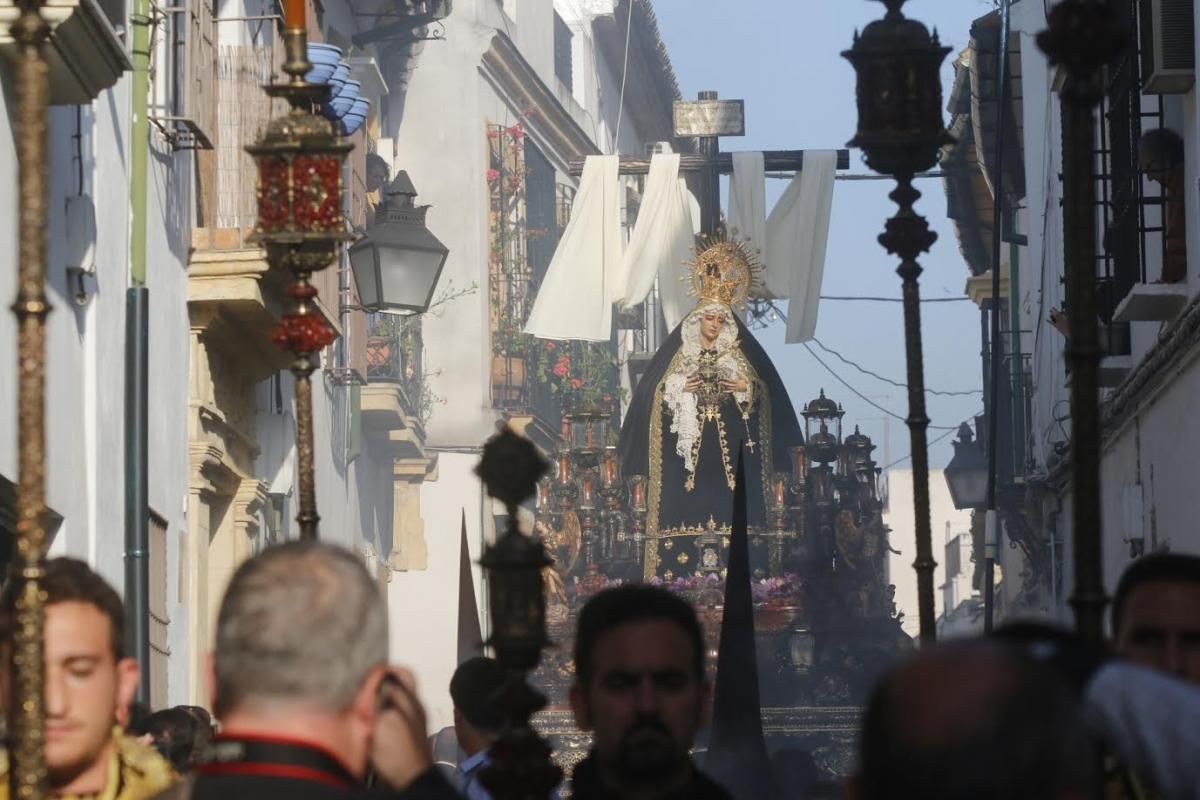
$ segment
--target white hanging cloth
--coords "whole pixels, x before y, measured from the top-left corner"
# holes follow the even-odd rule
[[[684,180],[679,177],[680,155],[673,153],[657,153],[652,156],[643,198],[631,238],[625,253],[623,270],[627,281],[622,304],[627,307],[643,302],[652,289],[657,275],[664,316],[668,327],[672,330],[682,318],[687,295],[682,280],[685,276],[684,263],[690,259],[696,226],[692,208],[693,201]]]
[[[619,169],[619,156],[589,156],[586,161],[570,219],[548,268],[525,326],[525,332],[539,338],[594,341],[610,341],[612,327],[612,305],[623,297],[625,288],[622,259]]]
[[[773,297],[784,296],[773,292],[769,262],[766,257],[767,223],[764,158],[762,152],[732,152],[733,171],[729,185],[729,200],[728,227],[730,237],[748,241],[750,249],[767,268],[763,275],[763,284],[757,293]]]
[[[815,333],[828,237],[837,153],[833,150],[807,151],[804,155],[803,169],[792,180],[768,218],[765,253],[768,266],[768,286],[788,301],[788,318],[785,342],[790,344],[811,340]]]

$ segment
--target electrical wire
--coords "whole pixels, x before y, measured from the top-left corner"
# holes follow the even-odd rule
[[[863,394],[852,386],[827,364],[817,354],[805,341],[803,345],[809,353],[825,370],[848,390],[865,402],[876,409],[902,422],[907,422],[906,418],[875,402]],[[958,424],[952,427],[928,425],[927,428],[932,430],[955,431],[959,429]]]
[[[887,378],[872,371],[847,358],[837,351],[830,348],[814,337],[811,341],[826,352],[863,374],[899,388],[908,389],[907,384]],[[940,396],[967,396],[982,394],[982,388],[969,390],[955,391],[942,391],[926,388],[926,394]]]
[[[947,429],[941,434],[927,443],[927,447],[936,444],[948,437],[954,431],[958,430],[958,426],[952,429]],[[910,453],[886,465],[882,469],[884,472],[893,467],[910,459],[912,454]],[[965,423],[971,420],[964,420]]]
[[[903,298],[870,296],[833,296],[821,295],[820,300],[837,301],[876,302],[903,303]],[[960,297],[938,298],[921,298],[920,303],[940,303],[959,302],[970,301],[969,297],[964,296]]]

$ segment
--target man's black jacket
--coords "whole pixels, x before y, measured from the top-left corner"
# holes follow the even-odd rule
[[[291,800],[460,800],[459,796],[435,768],[431,767],[403,791],[364,787],[332,756],[317,747],[275,739],[216,739],[204,762],[197,766],[194,774],[185,782],[159,795],[155,800],[272,800],[276,798]]]
[[[575,767],[572,777],[572,800],[621,800],[621,795],[614,790],[603,785],[594,751]],[[691,779],[687,785],[663,797],[662,800],[732,800],[731,795],[713,780],[693,768]]]

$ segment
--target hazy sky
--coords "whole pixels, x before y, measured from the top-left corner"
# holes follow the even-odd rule
[[[722,150],[743,150],[844,147],[855,131],[854,71],[840,53],[851,45],[855,31],[884,13],[881,3],[851,0],[653,0],[659,23],[685,99],[707,89],[746,102],[747,136],[722,140]],[[899,297],[900,279],[895,273],[896,262],[875,240],[896,207],[887,197],[893,181],[839,181],[835,188],[823,293],[827,295]],[[826,301],[821,306],[816,339],[867,369],[903,384],[906,372],[900,303]],[[884,414],[860,399],[818,363],[803,345],[784,345],[781,323],[757,334],[773,358],[798,408],[822,390],[845,405],[849,433],[856,421],[880,445],[875,458],[882,465],[909,455],[908,430],[899,418],[888,421],[889,443],[884,445]],[[979,310],[967,301],[922,304],[926,386],[943,391],[979,390],[981,383]],[[931,253],[922,259],[921,295],[928,298],[962,297],[968,272],[947,216],[943,181],[925,179],[917,184],[923,195],[917,207],[940,236]],[[938,29],[942,42],[954,48],[942,72],[946,95],[952,78],[951,60],[966,44],[971,21],[991,11],[991,0],[910,0],[904,13]],[[907,390],[867,376],[814,345],[812,350],[850,386],[903,419],[907,413]],[[982,395],[930,396],[926,399],[932,426],[954,426],[982,411]],[[930,467],[942,468],[951,456],[951,434],[931,447]],[[786,181],[768,179],[768,207],[782,191]],[[868,173],[857,152],[851,151],[851,173]],[[945,432],[930,428],[931,441]]]

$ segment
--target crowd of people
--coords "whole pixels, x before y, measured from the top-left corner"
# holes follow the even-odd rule
[[[150,712],[134,703],[139,667],[124,650],[124,617],[118,593],[83,562],[63,557],[48,561],[45,583],[45,752],[54,796],[103,800],[234,800],[281,797],[315,800],[370,796],[400,800],[488,800],[486,772],[507,722],[494,698],[507,677],[498,662],[481,656],[462,663],[449,684],[459,755],[451,771],[436,763],[411,673],[389,663],[388,624],[379,588],[353,554],[330,544],[295,542],[273,547],[244,563],[233,576],[220,607],[207,683],[214,713],[189,705]],[[1157,553],[1135,562],[1120,580],[1113,602],[1111,648],[1083,641],[1066,630],[1038,623],[1008,624],[989,637],[958,640],[923,649],[890,671],[876,687],[864,712],[856,771],[840,783],[779,781],[789,798],[929,798],[933,800],[1087,800],[1091,798],[1200,798],[1200,557]],[[558,791],[581,800],[720,800],[738,796],[737,787],[717,785],[691,755],[708,713],[712,689],[705,677],[703,634],[688,602],[653,586],[626,585],[599,593],[581,610],[575,642],[576,677],[569,698],[579,728],[592,734],[591,751]],[[3,632],[12,631],[11,597],[4,598]],[[781,751],[775,769],[787,771],[789,757]],[[11,651],[11,636],[3,636],[5,664]],[[0,777],[0,798],[7,797],[8,780]]]

